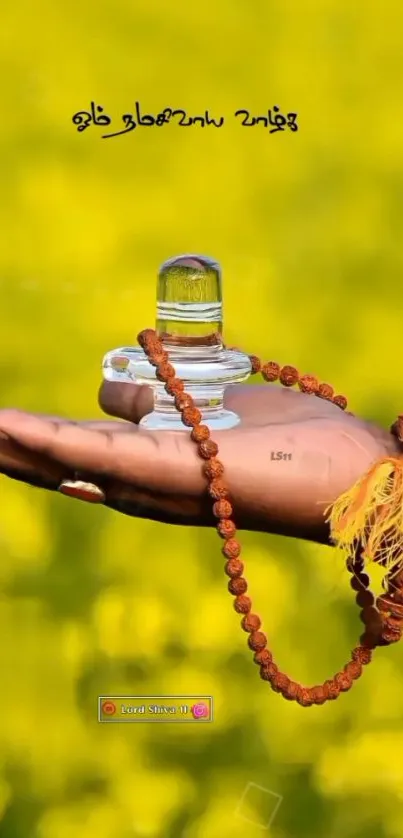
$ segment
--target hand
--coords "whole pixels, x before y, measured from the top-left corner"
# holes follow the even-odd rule
[[[397,444],[389,433],[341,411],[338,407],[317,397],[266,384],[227,388],[225,406],[236,411],[243,421],[236,429],[211,434],[219,447],[219,456],[225,467],[224,478],[229,488],[234,509],[234,520],[239,528],[283,534],[323,542],[329,538],[323,515],[326,507],[361,476],[372,462],[383,456],[397,455]],[[141,417],[152,410],[152,394],[149,388],[126,384],[103,383],[98,400],[105,413],[126,421],[73,422],[61,418],[7,410],[0,411],[0,473],[44,489],[56,490],[62,479],[73,479],[77,471],[83,479],[100,484],[106,493],[106,505],[126,514],[168,523],[213,526],[212,500],[207,493],[201,460],[187,430],[181,433],[143,431],[137,424]]]

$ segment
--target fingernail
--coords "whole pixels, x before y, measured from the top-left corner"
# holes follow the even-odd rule
[[[61,494],[91,503],[104,503],[106,498],[105,494],[102,489],[95,484],[77,480],[78,481],[63,480],[57,489]]]

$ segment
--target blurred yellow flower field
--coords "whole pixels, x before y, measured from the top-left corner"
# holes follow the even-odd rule
[[[3,1],[0,45],[2,79],[0,238],[0,374],[2,405],[84,418],[101,416],[96,401],[102,355],[109,349],[133,342],[138,331],[154,323],[156,272],[162,260],[186,250],[214,255],[224,267],[226,342],[314,373],[348,396],[351,409],[387,425],[403,408],[403,378],[401,373],[403,170],[403,11],[397,0],[377,4],[329,0],[206,3],[67,0]],[[257,676],[229,599],[214,533],[127,519],[102,508],[87,507],[1,479],[0,563],[0,837],[11,838],[251,838],[263,834],[279,838],[401,838],[403,815],[403,647],[383,650],[352,692],[323,707],[304,709],[281,700]],[[329,548],[247,533],[243,538],[251,589],[281,668],[312,683],[330,676],[344,663],[361,629],[342,565]],[[205,694],[215,697],[215,721],[210,725],[102,725],[97,721],[97,695]],[[139,100],[143,113],[156,114],[167,108],[224,117],[223,127],[141,127],[122,136],[102,140],[100,125],[78,132],[72,115],[89,108],[93,100],[118,126]],[[272,107],[298,114],[299,131],[269,132],[262,124],[244,128],[233,115],[240,108],[263,116]]]

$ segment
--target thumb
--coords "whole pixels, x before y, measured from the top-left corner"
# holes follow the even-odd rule
[[[148,385],[137,385],[133,383],[124,383],[103,381],[100,387],[98,395],[98,401],[101,408],[107,415],[126,420],[138,424],[142,418],[153,410],[153,391]]]

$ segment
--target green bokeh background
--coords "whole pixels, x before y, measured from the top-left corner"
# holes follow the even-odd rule
[[[2,83],[0,241],[0,377],[3,405],[85,418],[101,416],[96,401],[102,355],[107,349],[132,342],[139,329],[153,325],[156,269],[165,258],[183,251],[205,252],[219,259],[224,269],[226,342],[313,372],[350,397],[350,408],[387,425],[403,406],[400,366],[402,303],[403,11],[398,0],[375,3],[341,0],[226,0],[199,4],[89,0],[2,0],[0,55]],[[244,838],[265,834],[279,838],[401,838],[403,817],[403,647],[384,650],[350,693],[335,703],[307,710],[280,700],[258,677],[228,598],[215,533],[130,520],[104,509],[87,507],[2,479],[0,539],[0,836],[4,838]],[[343,665],[361,629],[344,572],[329,548],[247,533],[243,539],[252,593],[281,666],[297,678],[315,684]],[[97,694],[106,693],[213,694],[217,718],[211,726],[98,725]],[[71,116],[94,100],[117,122],[137,101],[151,114],[169,107],[226,116],[224,128],[144,128],[114,139],[101,140],[99,127],[77,134]],[[242,128],[232,114],[241,107],[260,115],[275,104],[298,113],[300,132],[270,135],[263,127]],[[269,830],[261,830],[283,798]]]

